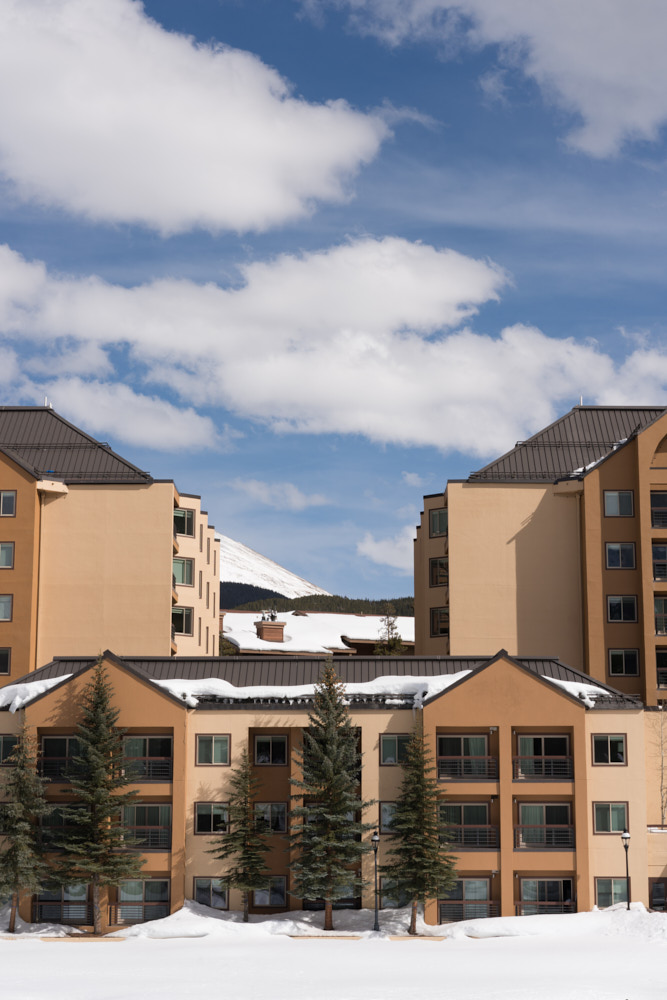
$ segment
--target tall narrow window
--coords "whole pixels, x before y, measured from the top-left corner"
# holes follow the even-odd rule
[[[14,542],[0,542],[0,569],[12,569],[14,566]]]
[[[440,607],[430,609],[430,632],[431,636],[448,636],[449,632],[449,607]]]
[[[12,621],[13,603],[13,595],[9,594],[0,594],[0,621]]]
[[[0,647],[0,674],[9,674],[11,665],[11,647]]]
[[[430,537],[437,537],[446,536],[448,532],[448,508],[440,508],[429,511],[429,519]]]
[[[429,583],[431,587],[448,585],[448,557],[438,557],[430,559],[429,564]]]
[[[11,517],[16,516],[16,491],[8,490],[10,491],[4,490],[0,492],[0,516]]]

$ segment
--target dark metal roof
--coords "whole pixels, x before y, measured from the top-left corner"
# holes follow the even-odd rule
[[[318,683],[326,661],[316,657],[205,657],[199,658],[119,657],[107,651],[106,655],[148,680],[203,680],[213,678],[224,680],[237,687],[289,687]],[[344,683],[363,683],[382,676],[433,677],[456,674],[465,670],[476,671],[484,669],[499,657],[508,655],[502,650],[494,656],[460,657],[351,657],[335,661],[336,670]],[[539,677],[590,684],[609,693],[609,697],[596,701],[594,710],[637,709],[642,707],[641,700],[624,694],[553,658],[532,658],[508,657],[520,666]],[[58,658],[36,671],[18,679],[13,683],[29,683],[74,674],[95,664],[97,657]],[[201,709],[219,701],[215,698],[209,701],[199,696]],[[273,697],[265,700],[272,703],[291,700],[287,690],[283,699]],[[384,701],[383,696],[367,696],[366,701]],[[226,703],[240,708],[249,704],[235,701]]]
[[[577,473],[583,475],[587,466],[605,457],[619,444],[646,427],[666,412],[664,407],[625,407],[577,406],[553,423],[480,470],[470,474],[468,482],[496,481],[550,482]]]
[[[49,407],[0,407],[0,450],[36,478],[56,478],[69,484],[84,483],[152,483],[149,473],[141,470],[111,450],[108,444],[96,440],[70,423]]]

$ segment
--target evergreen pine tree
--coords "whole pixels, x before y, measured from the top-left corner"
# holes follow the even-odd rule
[[[391,825],[392,845],[389,855],[391,861],[382,867],[382,874],[392,885],[391,893],[397,900],[408,898],[411,902],[411,915],[409,934],[416,934],[417,904],[438,896],[439,892],[449,889],[453,885],[456,873],[438,822],[438,804],[440,791],[433,775],[435,768],[425,746],[421,728],[418,724],[413,730],[406,749],[406,760],[402,763],[403,773],[400,791]]]
[[[385,608],[385,613],[381,620],[381,624],[379,640],[374,649],[374,655],[385,656],[397,656],[404,655],[405,649],[397,625],[397,618],[395,609],[393,605],[389,604]]]
[[[62,809],[66,827],[60,846],[65,854],[57,866],[57,880],[63,884],[90,882],[92,889],[94,932],[100,934],[102,925],[100,891],[102,887],[116,886],[123,880],[140,878],[144,860],[132,848],[135,843],[123,821],[123,809],[133,801],[136,792],[121,792],[133,779],[127,772],[123,746],[123,730],[116,728],[119,712],[112,704],[112,688],[100,658],[83,696],[82,719],[77,728],[78,752],[73,758],[72,772],[70,778],[73,802]]]
[[[243,904],[243,921],[248,922],[249,893],[256,890],[267,889],[269,882],[269,872],[266,866],[265,855],[268,849],[266,837],[255,821],[254,803],[259,787],[259,783],[253,772],[247,748],[244,748],[239,763],[232,773],[230,781],[231,788],[227,832],[221,833],[216,839],[216,845],[208,852],[227,864],[222,878],[229,889],[238,889],[242,892]]]
[[[298,804],[291,811],[292,832],[289,839],[297,857],[291,864],[294,894],[300,898],[323,899],[325,912],[324,930],[333,930],[333,902],[362,890],[363,882],[359,869],[362,857],[371,847],[360,838],[372,826],[355,819],[370,804],[359,799],[359,786],[362,756],[358,748],[358,735],[352,724],[344,699],[344,687],[329,660],[317,686],[308,728],[304,730],[302,747],[295,754],[303,777],[290,780],[298,790],[292,797]]]
[[[37,774],[37,755],[35,742],[24,725],[19,735],[17,743],[8,761],[10,765],[2,788],[3,800],[0,804],[0,828],[3,847],[0,856],[0,898],[9,895],[11,900],[9,932],[14,933],[19,900],[22,892],[36,893],[40,891],[48,877],[49,867],[43,857],[39,837],[38,820],[51,810],[45,799],[45,786],[47,782]]]

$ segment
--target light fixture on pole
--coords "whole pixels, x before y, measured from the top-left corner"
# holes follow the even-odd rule
[[[621,835],[623,845],[625,852],[626,874],[626,891],[627,909],[630,910],[630,892],[629,869],[629,861],[628,856],[629,852],[630,832],[626,829]]]
[[[373,931],[380,932],[379,920],[378,897],[378,851],[380,839],[379,833],[376,829],[371,838],[374,855],[374,890],[375,912],[375,917]]]

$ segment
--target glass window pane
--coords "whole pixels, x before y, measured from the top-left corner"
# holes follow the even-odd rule
[[[228,736],[219,736],[214,738],[214,758],[213,762],[216,764],[226,764],[229,762],[228,743]]]
[[[625,759],[625,742],[624,737],[609,736],[609,754],[610,762],[615,763],[624,763]]]
[[[272,763],[282,765],[287,763],[287,742],[286,737],[278,736],[272,738]]]
[[[463,752],[464,756],[486,756],[486,736],[471,736],[463,738]]]
[[[87,898],[87,884],[74,884],[63,887],[63,901],[85,902]]]
[[[463,807],[463,822],[467,825],[487,825],[487,805],[483,803],[475,803],[473,804],[465,804]]]
[[[271,742],[269,738],[256,737],[256,749],[255,762],[258,764],[267,764],[271,762]]]
[[[488,900],[488,880],[484,879],[464,879],[464,898],[467,900]]]
[[[146,756],[146,739],[139,737],[127,737],[124,742],[124,752],[127,757],[142,757]]]
[[[143,899],[143,882],[138,880],[120,882],[119,889],[119,900],[122,902],[141,902]]]
[[[12,568],[14,560],[14,542],[0,542],[0,568]]]
[[[198,763],[203,764],[208,764],[213,762],[213,739],[209,736],[198,736],[198,751],[197,755]]]
[[[612,879],[612,888],[613,902],[616,903],[627,902],[627,887],[625,879]]]
[[[0,621],[10,621],[12,617],[12,595],[0,595]]]
[[[537,880],[531,879],[523,879],[521,889],[521,897],[523,901],[532,902],[537,901],[538,897],[538,885]]]
[[[438,755],[447,757],[454,756],[461,756],[462,752],[461,745],[461,737],[457,736],[438,736]]]
[[[392,736],[381,736],[381,759],[383,764],[393,764],[397,763],[397,744],[396,737]]]
[[[610,810],[608,804],[595,804],[595,828],[596,832],[611,832],[610,821]]]
[[[547,824],[568,824],[570,818],[569,805],[565,804],[549,804],[545,806],[545,820]]]
[[[611,831],[621,833],[627,828],[626,811],[626,807],[624,803],[612,803],[610,808],[611,814]]]
[[[393,802],[388,802],[384,803],[381,803],[381,829],[386,831],[391,829],[392,822],[395,816],[396,808],[396,804]]]
[[[167,902],[169,899],[169,884],[168,880],[151,880],[144,882],[144,893],[146,902]]]

